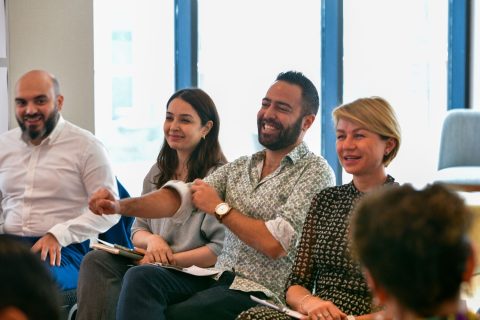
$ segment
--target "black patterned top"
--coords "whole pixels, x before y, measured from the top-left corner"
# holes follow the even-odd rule
[[[312,201],[304,226],[294,265],[287,281],[286,288],[295,285],[300,285],[306,288],[321,299],[330,301],[346,314],[360,315],[372,312],[371,296],[359,266],[351,256],[348,237],[350,216],[353,208],[358,199],[363,195],[352,182],[341,186],[326,188],[316,195]],[[394,184],[394,179],[388,175],[385,184]]]

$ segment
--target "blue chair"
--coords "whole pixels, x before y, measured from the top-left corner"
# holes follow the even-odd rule
[[[134,221],[134,217],[122,216],[119,222],[112,227],[107,231],[105,233],[99,234],[99,239],[112,243],[115,243],[126,247],[133,248],[133,245],[130,238],[131,234],[131,227]],[[121,199],[130,197],[129,193],[117,179],[117,183],[119,195],[120,200]]]
[[[97,237],[100,239],[112,243],[119,244],[126,247],[133,248],[133,245],[130,238],[131,234],[131,227],[134,221],[134,217],[121,216],[120,220],[108,230]],[[76,288],[71,290],[63,291],[61,294],[63,302],[62,309],[66,319],[71,320],[75,319],[77,306]],[[120,199],[131,197],[128,192],[119,181],[120,180],[116,179]]]
[[[464,191],[480,191],[480,141],[479,137],[480,127],[480,111],[468,109],[453,109],[448,112],[443,124],[441,137],[438,168],[434,181],[444,183],[457,190]]]

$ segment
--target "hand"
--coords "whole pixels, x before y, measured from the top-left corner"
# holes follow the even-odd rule
[[[195,179],[193,183],[191,188],[192,194],[192,201],[196,208],[206,213],[214,215],[215,211],[215,207],[220,203],[224,201],[218,196],[218,195],[215,189],[204,181],[200,179]]]
[[[98,215],[107,214],[112,214],[119,213],[119,206],[113,195],[109,190],[105,188],[101,188],[94,193],[90,198],[89,203],[89,209],[94,213]]]
[[[335,306],[332,302],[320,299],[320,298],[314,296],[310,298],[306,302],[303,307],[303,311],[307,313],[308,319],[317,320],[346,320],[347,315]]]
[[[41,261],[45,261],[48,255],[50,258],[50,265],[52,266],[57,265],[55,266],[60,266],[61,260],[61,250],[62,246],[60,245],[58,241],[53,234],[48,233],[42,237],[32,246],[31,251],[35,253],[40,252]]]
[[[161,236],[152,234],[148,239],[146,252],[144,256],[137,264],[143,264],[155,262],[160,262],[163,264],[170,264],[175,265],[176,263],[171,247],[168,244]]]

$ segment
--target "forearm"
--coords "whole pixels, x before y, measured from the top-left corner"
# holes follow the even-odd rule
[[[163,188],[139,197],[122,199],[118,201],[118,210],[122,215],[149,218],[155,218],[170,217],[174,215],[180,207],[181,201],[180,195],[175,190],[168,188]]]
[[[303,313],[304,311],[302,305],[303,304],[305,303],[307,299],[309,299],[312,294],[311,292],[302,286],[298,285],[292,285],[287,289],[286,296],[286,301],[289,306],[295,310],[296,310]]]
[[[140,230],[136,232],[135,232],[132,238],[132,242],[134,246],[139,248],[146,249],[148,244],[148,238],[153,235],[151,232],[144,230]]]
[[[217,257],[210,248],[206,246],[202,246],[191,250],[175,253],[174,252],[174,257],[176,264],[182,267],[189,267],[195,265],[201,267],[211,267],[216,263]]]
[[[233,208],[231,212],[222,219],[222,223],[241,239],[243,242],[269,257],[275,259],[285,256],[286,252],[278,241],[273,236],[267,228],[264,220],[255,219],[247,216],[234,208]]]

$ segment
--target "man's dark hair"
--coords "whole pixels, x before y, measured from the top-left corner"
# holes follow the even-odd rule
[[[4,235],[0,235],[0,312],[4,309],[10,307],[16,308],[23,312],[29,320],[39,320],[46,319],[57,320],[60,318],[59,297],[58,289],[48,270],[38,257],[33,254],[27,246],[9,236]]]
[[[277,77],[275,81],[284,81],[290,84],[297,85],[302,89],[302,101],[303,115],[313,114],[316,115],[318,111],[319,107],[319,97],[318,92],[314,84],[303,73],[295,71],[289,71],[280,73]]]
[[[404,307],[423,317],[432,316],[444,302],[453,301],[458,298],[467,262],[472,253],[471,245],[467,233],[471,223],[472,215],[460,197],[442,185],[434,184],[426,187],[422,190],[416,190],[408,185],[391,189],[365,196],[358,204],[352,218],[352,242],[354,250],[362,265],[366,267],[374,281],[391,295]]]

